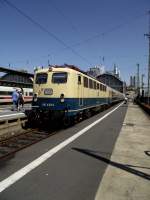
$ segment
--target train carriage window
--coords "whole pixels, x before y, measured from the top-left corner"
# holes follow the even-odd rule
[[[92,90],[93,86],[93,82],[90,78],[89,81],[89,88],[91,88]]]
[[[47,83],[47,75],[48,77],[47,73],[39,73],[37,74],[36,75],[36,82],[35,80],[36,84],[43,84]]]
[[[33,92],[29,92],[29,96],[33,96]]]
[[[87,88],[88,88],[88,78],[86,77],[84,77],[84,87]]]
[[[0,95],[12,95],[13,92],[9,91],[0,91]]]
[[[55,83],[66,83],[67,81],[67,73],[65,72],[61,72],[59,73],[53,73],[52,78],[52,82]]]

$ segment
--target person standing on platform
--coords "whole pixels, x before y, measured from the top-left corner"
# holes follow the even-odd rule
[[[19,107],[20,105],[23,110],[24,104],[24,99],[23,95],[23,91],[22,89],[19,93]]]
[[[16,89],[12,94],[13,108],[13,110],[17,110],[18,112],[18,105],[19,101],[18,103],[19,97],[18,89]]]

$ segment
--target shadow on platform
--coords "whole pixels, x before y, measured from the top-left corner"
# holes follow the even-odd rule
[[[150,156],[150,151],[144,151],[144,153],[148,156]]]
[[[104,157],[100,155],[97,155],[97,154],[96,150],[95,152],[91,150],[78,148],[72,148],[72,149],[84,154],[92,157],[103,162],[112,166],[128,172],[135,175],[140,177],[142,178],[150,181],[150,175],[146,173],[130,168],[131,167],[138,167],[143,168],[150,169],[150,168],[137,166],[128,165],[119,163],[112,161],[111,160]]]

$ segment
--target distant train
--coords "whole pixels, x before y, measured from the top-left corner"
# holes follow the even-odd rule
[[[0,86],[0,104],[3,104],[12,103],[12,95],[13,91],[17,89],[20,90],[22,89],[17,87],[16,87]],[[24,101],[27,102],[32,102],[33,94],[33,89],[31,88],[22,88],[23,90]]]
[[[56,119],[61,119],[66,126],[71,121],[78,120],[81,118],[85,118],[90,117],[91,113],[96,112],[107,106],[124,100],[125,96],[121,93],[113,89],[102,83],[93,77],[89,76],[84,72],[73,66],[65,65],[63,66],[54,66],[42,69],[37,69],[35,73],[33,87],[33,108],[32,112],[35,116],[32,115],[32,119],[44,120],[44,118],[49,120]]]

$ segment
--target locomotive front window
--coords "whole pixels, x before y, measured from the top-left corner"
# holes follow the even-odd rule
[[[47,74],[45,73],[40,73],[36,75],[36,84],[45,84],[47,81]]]
[[[67,73],[66,72],[64,73],[53,73],[52,78],[52,82],[55,83],[66,83],[67,81]]]

